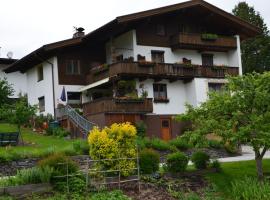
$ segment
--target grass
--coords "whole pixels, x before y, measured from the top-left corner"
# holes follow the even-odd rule
[[[243,161],[237,162],[223,163],[221,164],[222,172],[218,173],[211,173],[207,175],[206,176],[210,183],[214,185],[216,190],[224,197],[229,197],[232,195],[231,191],[232,187],[231,185],[234,181],[238,181],[243,180],[244,177],[248,177],[256,179],[257,176],[256,171],[256,165],[254,160],[250,161]],[[266,159],[263,162],[264,173],[266,174],[266,175],[270,173],[270,160]]]
[[[74,150],[73,145],[73,143],[79,140],[67,140],[62,138],[58,138],[53,136],[44,136],[36,133],[27,128],[23,128],[22,131],[22,138],[26,145],[24,146],[16,146],[0,147],[0,161],[5,161],[16,160],[20,158],[38,157],[42,157],[54,152],[61,152],[72,155],[78,153]],[[13,125],[5,123],[1,123],[0,126],[0,132],[8,132],[17,131],[17,129],[15,125]]]

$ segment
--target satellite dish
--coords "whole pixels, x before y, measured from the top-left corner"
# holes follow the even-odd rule
[[[12,59],[13,55],[13,52],[10,51],[7,53],[7,57],[10,59]]]

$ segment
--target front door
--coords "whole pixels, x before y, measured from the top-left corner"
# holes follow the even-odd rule
[[[163,140],[168,141],[171,139],[171,123],[170,119],[161,119],[161,136]]]

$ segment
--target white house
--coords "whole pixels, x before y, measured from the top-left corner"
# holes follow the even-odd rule
[[[118,17],[105,25],[86,35],[80,30],[70,39],[45,45],[24,57],[5,70],[8,73],[19,71],[26,75],[28,100],[32,104],[39,104],[40,113],[49,113],[54,114],[64,86],[67,94],[68,104],[82,108],[84,117],[102,127],[117,122],[129,121],[133,123],[144,121],[147,125],[147,132],[149,136],[156,136],[167,140],[181,133],[185,125],[174,121],[172,117],[185,111],[185,102],[197,106],[207,99],[208,90],[218,90],[226,82],[224,78],[226,74],[234,76],[242,74],[240,47],[240,41],[255,36],[260,32],[258,28],[202,0],[192,0],[183,3]]]

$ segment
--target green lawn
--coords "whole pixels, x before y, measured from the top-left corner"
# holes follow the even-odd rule
[[[241,161],[239,162],[222,163],[221,165],[222,169],[222,172],[218,173],[211,173],[207,175],[209,182],[215,185],[218,192],[222,193],[224,197],[230,197],[231,193],[231,183],[236,180],[242,180],[245,176],[252,177],[256,178],[256,168],[255,161]],[[270,171],[270,160],[268,159],[263,160],[264,173],[269,175]]]
[[[26,145],[24,146],[1,147],[0,148],[0,161],[5,161],[14,160],[19,158],[32,157],[41,157],[53,152],[65,152],[71,154],[76,154],[76,153],[73,148],[73,142],[77,140],[67,140],[62,138],[58,138],[53,136],[45,136],[38,134],[34,132],[29,129],[23,128],[22,131],[22,137]],[[9,132],[16,131],[17,129],[15,125],[13,125],[5,123],[0,123],[0,132]]]

